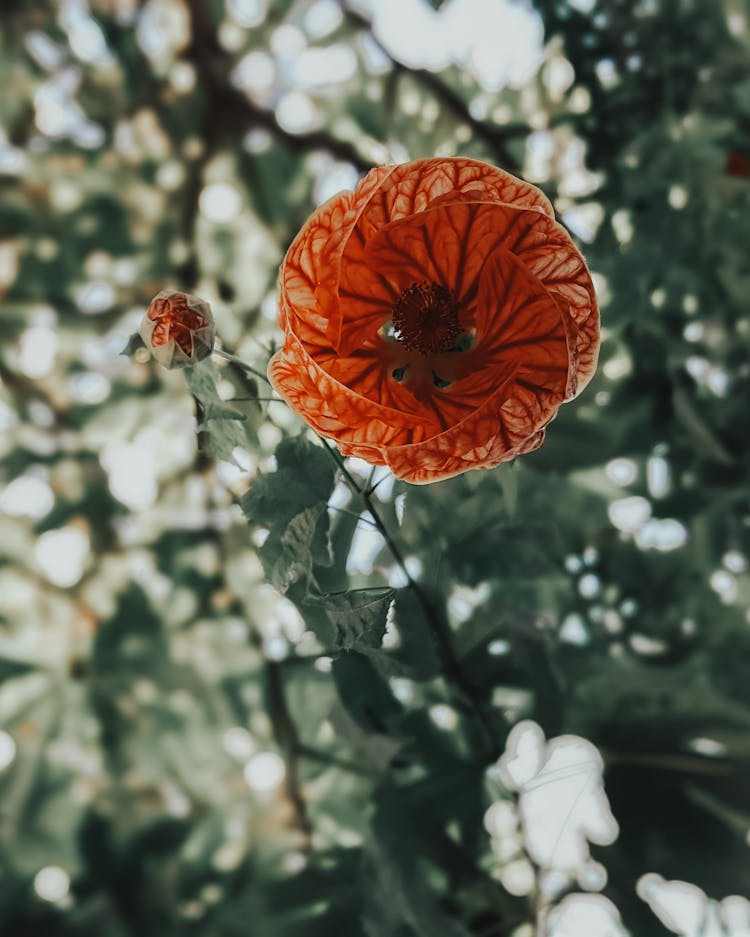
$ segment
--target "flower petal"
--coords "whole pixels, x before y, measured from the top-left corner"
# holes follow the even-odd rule
[[[269,380],[274,388],[296,412],[303,414],[306,421],[321,435],[343,443],[362,444],[367,448],[418,442],[440,430],[433,421],[378,404],[329,376],[308,353],[301,341],[293,333],[288,333],[284,347],[271,358],[268,369]]]
[[[584,259],[563,227],[553,220],[537,217],[525,231],[514,248],[514,252],[530,272],[540,280],[562,308],[566,309],[577,330],[576,347],[576,376],[570,396],[580,392],[590,380],[596,370],[599,348],[599,312],[591,278]]]
[[[568,390],[568,337],[565,314],[535,277],[531,276],[516,256],[499,249],[488,260],[482,272],[478,303],[476,375],[458,382],[441,395],[442,410],[447,416],[458,403],[475,406],[465,418],[457,421],[444,433],[426,440],[418,446],[389,447],[384,455],[396,477],[417,483],[448,477],[471,468],[488,468],[527,452],[541,444],[544,428],[554,417]],[[489,380],[493,388],[482,401]]]
[[[598,351],[599,315],[585,261],[563,228],[543,213],[496,204],[453,199],[444,201],[435,207],[390,224],[375,233],[362,251],[357,247],[352,260],[352,237],[342,257],[342,281],[358,283],[361,294],[373,293],[372,303],[368,308],[364,295],[353,302],[344,294],[340,306],[343,319],[338,351],[343,356],[362,346],[388,317],[390,299],[415,282],[426,280],[448,286],[460,304],[462,326],[468,330],[474,323],[479,276],[488,257],[500,247],[515,253],[570,317],[566,326],[574,352],[571,356],[574,367],[569,384],[569,397],[580,391],[594,373]]]
[[[280,326],[291,330],[310,345],[329,346],[335,342],[340,324],[338,292],[340,257],[359,215],[380,184],[394,171],[394,167],[380,167],[367,174],[354,191],[346,191],[334,196],[317,209],[298,234],[285,256],[280,272]]]
[[[412,216],[431,207],[440,199],[454,199],[459,196],[471,195],[475,200],[510,205],[518,208],[533,209],[552,218],[554,213],[550,202],[539,189],[496,167],[474,160],[462,158],[427,158],[397,166],[380,185],[376,196],[372,198],[358,220],[357,225],[363,232],[366,240],[373,232],[396,220]]]
[[[516,374],[513,364],[508,363],[498,375],[499,384],[494,394],[480,407],[464,420],[443,433],[417,445],[393,446],[382,451],[385,461],[396,477],[414,484],[423,484],[448,478],[472,469],[490,468],[537,448],[544,440],[545,426],[528,431],[534,420],[532,408],[518,396],[507,396],[519,391],[514,385]],[[547,407],[539,406],[536,419],[545,419],[545,425],[556,415],[557,406]]]
[[[475,348],[468,354],[477,371],[508,361],[517,361],[519,378],[530,390],[536,387],[555,392],[560,403],[572,394],[571,377],[575,378],[577,331],[564,305],[560,306],[538,278],[531,274],[517,256],[498,248],[483,265],[478,292]]]
[[[427,210],[467,200],[497,205],[507,204],[553,217],[553,210],[549,201],[539,189],[495,167],[473,160],[457,158],[453,159],[425,159],[395,167],[369,198],[359,214],[355,226],[346,230],[347,241],[341,259],[340,295],[342,320],[333,347],[344,354],[359,345],[363,336],[377,329],[388,317],[406,279],[412,282],[427,278],[440,283],[433,265],[425,261],[425,251],[417,246],[407,271],[395,282],[374,265],[370,253],[370,239],[387,225],[402,220],[411,221]],[[450,215],[457,227],[453,241],[458,245],[466,241],[466,226],[471,224],[470,213]],[[463,265],[459,266],[447,269],[461,270]],[[440,251],[440,244],[435,237],[436,247]]]
[[[489,467],[538,447],[560,404],[580,390],[594,373],[599,340],[599,319],[592,283],[583,259],[563,227],[556,223],[551,204],[538,189],[498,169],[470,159],[429,159],[370,172],[354,191],[336,196],[314,214],[290,247],[280,274],[280,321],[286,332],[285,346],[270,362],[269,374],[276,389],[321,435],[334,439],[343,453],[390,466],[398,477],[417,483],[449,477],[471,468]],[[423,281],[446,288],[456,299],[460,327],[475,334],[469,350],[432,351],[384,338],[381,328],[391,317],[405,290]]]

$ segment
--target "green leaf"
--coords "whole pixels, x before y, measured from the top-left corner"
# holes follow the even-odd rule
[[[235,448],[248,448],[248,434],[245,426],[246,416],[222,400],[218,392],[218,371],[216,366],[209,358],[194,366],[184,369],[188,387],[200,406],[198,429],[200,443],[211,456],[220,460],[235,461],[233,453]]]
[[[283,439],[275,451],[277,471],[256,478],[247,494],[241,500],[241,506],[247,518],[254,523],[266,525],[272,529],[284,526],[306,508],[327,504],[334,487],[334,469],[330,459],[320,446],[315,445],[303,436]]]
[[[280,533],[276,531],[270,535],[260,550],[260,556],[270,582],[281,592],[286,592],[289,587],[301,579],[305,580],[309,579],[314,562],[327,563],[330,559],[327,543],[328,518],[324,504],[319,504],[305,509],[293,517]]]
[[[131,334],[127,343],[120,353],[122,355],[128,356],[132,359],[138,350],[146,347],[141,335],[137,332]]]
[[[260,556],[269,579],[276,588],[285,592],[295,583],[303,582],[301,597],[306,596],[314,565],[327,568],[333,560],[329,538],[329,519],[326,507],[334,486],[334,471],[326,452],[302,436],[282,440],[276,451],[277,470],[271,473],[258,476],[240,503],[248,521],[269,527],[269,534],[260,551]]]
[[[388,725],[399,717],[402,711],[401,705],[396,699],[387,681],[368,657],[360,653],[350,651],[335,659],[332,670],[339,697],[349,716],[359,725],[370,732],[386,733]]]
[[[389,587],[352,590],[344,593],[323,595],[312,600],[312,603],[322,605],[333,627],[332,643],[334,647],[345,651],[356,650],[369,654],[376,650],[380,653],[375,656],[386,656],[385,652],[381,650],[382,640],[386,630],[386,620],[395,592]]]
[[[415,864],[404,856],[392,856],[376,842],[370,845],[368,869],[370,885],[367,891],[364,929],[367,937],[400,937],[404,934],[403,925],[407,924],[413,934],[423,937],[470,937],[470,933],[442,910]]]
[[[362,727],[349,715],[345,707],[338,702],[329,713],[328,718],[336,733],[336,738],[345,743],[353,758],[363,767],[379,773],[386,770],[396,754],[402,747],[404,743],[400,737],[376,731],[363,731]]]
[[[440,663],[424,610],[412,589],[404,587],[396,595],[394,613],[395,622],[399,637],[398,645],[389,655],[402,674],[411,678],[422,680],[431,678],[440,671]],[[439,609],[441,597],[424,584],[422,589]]]
[[[497,474],[503,495],[504,503],[505,508],[509,517],[513,518],[516,512],[518,501],[519,484],[518,483],[518,472],[515,464],[505,465],[500,467]]]
[[[0,660],[0,683],[12,678],[25,674],[36,669],[36,665],[30,662],[3,656]]]

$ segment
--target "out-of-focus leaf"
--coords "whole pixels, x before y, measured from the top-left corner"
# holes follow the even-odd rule
[[[676,416],[694,443],[705,455],[725,465],[731,465],[735,460],[716,434],[700,415],[687,394],[681,387],[677,386],[673,391],[673,400]]]
[[[386,732],[389,725],[402,711],[387,682],[368,657],[358,652],[351,651],[343,654],[334,660],[332,670],[337,689],[342,703],[351,718],[368,732]]]
[[[8,680],[36,669],[34,664],[30,662],[4,657],[0,657],[0,684]]]
[[[446,914],[439,906],[434,896],[430,895],[424,880],[412,862],[395,861],[386,851],[372,843],[368,856],[367,874],[371,884],[367,894],[366,907],[363,923],[366,937],[400,937],[404,932],[404,925],[408,926],[411,932],[419,937],[433,937],[436,933],[448,937],[470,937],[470,932]]]

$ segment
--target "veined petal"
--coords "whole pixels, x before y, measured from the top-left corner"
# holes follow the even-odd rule
[[[280,317],[281,328],[295,330],[304,325],[309,336],[315,334],[315,344],[325,345],[336,339],[340,325],[340,318],[338,294],[340,257],[359,215],[379,186],[395,167],[380,167],[367,174],[354,191],[345,191],[334,196],[317,209],[298,234],[286,254],[280,272],[280,291],[282,299]]]
[[[576,376],[570,396],[580,392],[590,380],[596,369],[599,347],[599,312],[591,278],[584,259],[563,227],[553,220],[545,218],[535,218],[534,223],[525,227],[513,251],[529,271],[540,280],[562,308],[566,309],[576,329]]]
[[[284,347],[271,358],[268,368],[268,375],[273,387],[287,402],[293,410],[304,415],[306,421],[322,436],[344,443],[372,446],[397,445],[419,442],[440,430],[434,420],[425,419],[376,403],[336,380],[324,371],[308,353],[301,342],[292,333],[288,333]]]
[[[371,256],[371,239],[392,223],[405,220],[407,224],[432,208],[455,205],[459,210],[443,217],[456,224],[455,237],[446,236],[448,243],[454,242],[461,254],[461,243],[466,244],[473,209],[461,212],[459,204],[466,201],[481,201],[491,205],[509,205],[553,217],[553,210],[549,201],[539,189],[495,167],[471,159],[425,159],[395,167],[363,207],[354,225],[346,231],[346,244],[341,259],[340,292],[342,323],[333,345],[342,354],[358,345],[368,333],[375,330],[386,319],[408,276],[413,274],[411,282],[424,278],[435,267],[425,259],[425,248],[415,244],[408,270],[396,280],[384,273]],[[446,259],[445,268],[456,273],[463,269],[463,262],[452,266]],[[438,255],[442,245],[432,233]],[[401,238],[408,237],[408,232],[401,232]],[[403,254],[399,263],[405,267]]]
[[[537,397],[532,401],[522,399],[516,384],[516,366],[509,362],[497,375],[498,385],[494,393],[479,407],[463,420],[441,434],[431,438],[418,445],[390,446],[383,451],[385,462],[397,477],[415,484],[423,484],[448,478],[473,468],[490,468],[538,447],[543,439],[544,427],[555,415],[559,401],[555,405],[550,398]]]
[[[590,274],[566,230],[555,221],[552,206],[540,190],[496,168],[468,159],[429,159],[372,171],[354,191],[336,196],[314,214],[291,246],[280,273],[280,321],[287,334],[283,349],[270,361],[269,375],[278,392],[322,435],[335,440],[343,453],[390,466],[398,477],[417,483],[446,478],[472,468],[486,468],[538,447],[559,406],[584,386],[594,372],[599,342],[599,316]]]
[[[532,275],[516,255],[499,247],[484,264],[480,279],[477,302],[475,349],[468,355],[477,371],[508,361],[517,361],[518,377],[530,388],[539,387],[559,394],[559,404],[574,392],[577,362],[577,331],[564,305],[560,306],[538,278]]]
[[[377,195],[371,199],[357,223],[367,239],[371,233],[394,221],[411,216],[434,206],[439,199],[454,199],[458,196],[470,195],[477,200],[535,210],[553,218],[554,213],[550,202],[539,189],[496,167],[474,160],[462,158],[447,159],[427,158],[397,166],[379,188]]]

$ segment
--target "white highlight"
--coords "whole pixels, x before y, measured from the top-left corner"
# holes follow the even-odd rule
[[[597,595],[601,587],[601,581],[597,575],[591,572],[582,575],[578,583],[578,590],[580,595],[585,598],[592,598]]]
[[[567,896],[550,912],[543,937],[609,937],[626,937],[627,933],[622,925],[619,912],[614,904],[602,895],[596,895],[575,893]]]
[[[688,532],[685,526],[678,520],[671,518],[658,519],[652,518],[645,523],[636,533],[635,538],[637,544],[641,550],[652,549],[661,552],[667,552],[684,546],[688,539]]]
[[[511,895],[518,896],[528,895],[533,891],[536,881],[535,872],[530,862],[525,857],[508,863],[501,869],[500,880],[503,886]]]
[[[142,444],[113,442],[106,446],[100,456],[100,461],[108,476],[109,487],[112,495],[132,510],[143,510],[151,506],[156,499],[158,492],[156,473],[155,457],[152,449]]]
[[[67,872],[60,867],[51,865],[41,869],[34,878],[34,890],[41,899],[53,903],[58,903],[68,896],[70,884],[70,878]]]
[[[718,569],[711,574],[709,581],[711,587],[725,604],[731,604],[737,598],[738,590],[737,582],[734,576],[729,572],[723,569]]]
[[[668,494],[671,486],[670,467],[669,462],[662,456],[655,455],[649,458],[647,464],[647,485],[650,495],[655,498],[659,498]]]
[[[650,518],[652,509],[649,501],[641,496],[632,496],[612,501],[608,508],[608,515],[611,522],[616,528],[625,533],[633,533],[639,530],[646,522]]]
[[[239,193],[235,187],[228,183],[211,183],[203,189],[199,197],[199,210],[208,220],[218,224],[227,224],[236,219],[242,209],[242,201]]]
[[[222,737],[222,743],[225,750],[230,756],[240,761],[247,761],[252,755],[255,750],[255,743],[249,732],[241,726],[235,726],[226,730]]]
[[[685,937],[698,937],[705,933],[704,924],[707,907],[707,896],[701,889],[690,883],[677,880],[668,881],[658,874],[650,873],[641,877],[637,884],[637,895],[647,903],[659,920],[670,930]]]
[[[424,0],[366,0],[362,5],[372,17],[374,34],[392,56],[409,67],[441,70],[453,63],[469,72],[485,90],[495,92],[508,85],[513,88],[521,88],[537,71],[543,55],[544,30],[541,17],[529,7],[506,0],[450,0],[437,12]]]
[[[589,639],[589,635],[582,618],[578,613],[570,613],[563,621],[559,633],[560,640],[576,646],[582,646],[588,643]]]
[[[290,133],[303,133],[316,128],[321,122],[321,115],[316,105],[308,95],[301,91],[296,90],[285,93],[279,101],[276,110],[276,115],[278,122],[282,129]]]
[[[519,826],[519,818],[515,805],[509,801],[500,800],[493,802],[484,814],[484,826],[491,837],[501,837],[512,834]]]
[[[633,460],[625,458],[616,458],[607,463],[605,470],[607,477],[613,482],[619,486],[624,487],[633,483],[637,479],[638,469],[636,464]]]
[[[267,14],[267,4],[266,0],[227,0],[227,11],[229,15],[238,25],[246,27],[253,27],[262,24]]]
[[[58,347],[57,333],[53,329],[43,326],[37,326],[25,330],[21,336],[18,363],[20,369],[28,378],[37,379],[45,377],[53,370]]]
[[[305,30],[310,37],[318,39],[334,31],[343,22],[343,13],[339,4],[332,0],[316,0],[308,9],[305,14],[303,24]]]
[[[318,179],[315,186],[314,193],[316,204],[320,205],[339,192],[355,188],[359,178],[359,174],[354,166],[350,163],[334,162]]]
[[[237,64],[232,73],[231,77],[232,83],[246,92],[261,103],[265,102],[273,91],[276,79],[276,65],[274,59],[266,52],[262,50],[254,50],[245,55]]]
[[[3,730],[0,730],[0,772],[6,769],[12,762],[16,753],[16,746],[13,737]]]
[[[259,793],[269,793],[278,787],[284,779],[286,771],[282,758],[276,752],[264,751],[253,755],[246,764],[244,770],[244,777],[249,787]]]
[[[90,548],[89,535],[78,526],[69,526],[47,531],[40,535],[37,541],[34,552],[36,562],[41,572],[53,585],[63,588],[73,587],[81,579]]]
[[[11,481],[0,495],[0,510],[11,516],[23,516],[38,520],[47,515],[54,505],[54,496],[52,490],[45,480],[31,474],[24,474]]]
[[[289,77],[292,85],[313,89],[339,85],[348,81],[355,76],[358,66],[356,55],[350,46],[341,43],[322,48],[312,48],[304,50],[296,59],[290,70]]]
[[[545,744],[544,734],[536,723],[526,720],[517,724],[509,734],[505,752],[498,762],[504,784],[519,793],[518,807],[523,823],[527,854],[541,867],[575,870],[590,859],[588,841],[601,845],[611,844],[616,838],[619,830],[601,783],[603,762],[596,748],[585,739],[572,735],[558,737]]]
[[[76,301],[82,313],[89,315],[95,315],[106,311],[112,307],[116,299],[116,293],[112,284],[104,280],[95,280],[86,284],[80,289],[76,291]]]
[[[456,728],[458,721],[458,716],[455,710],[451,707],[445,704],[435,704],[429,708],[429,715],[434,724],[439,728],[446,731],[450,731]]]

